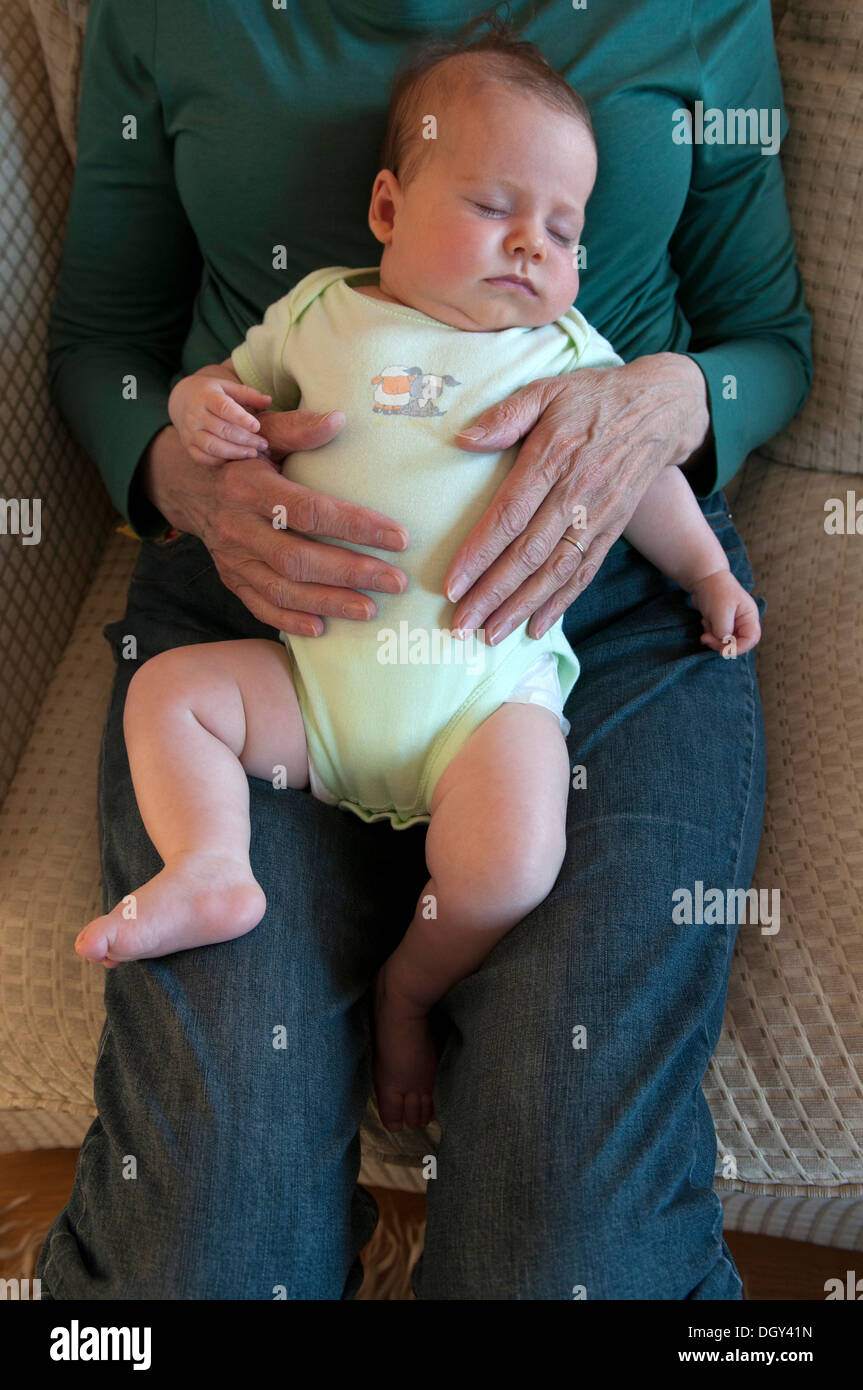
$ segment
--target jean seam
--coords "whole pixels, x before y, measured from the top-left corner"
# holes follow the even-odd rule
[[[752,800],[756,750],[755,705],[754,691],[756,685],[753,654],[748,652],[744,658],[747,680],[745,703],[749,754],[736,802],[741,808],[736,827],[733,831],[730,845],[732,868],[732,880],[736,884],[738,878],[743,849],[744,831]],[[697,1121],[699,1110],[699,1095],[704,1093],[700,1079],[693,1098],[695,1122],[693,1126],[693,1151],[687,1180],[693,1185],[693,1172],[696,1163],[700,1139],[700,1127]],[[705,1073],[715,1050],[711,1043],[704,1014],[701,1016],[700,1027],[705,1045]],[[727,945],[728,969],[723,972],[724,989],[727,990],[735,933],[733,937],[727,926],[729,939]]]
[[[56,1299],[60,1286],[51,1273],[54,1261],[54,1245],[57,1238],[57,1232],[50,1239],[45,1266],[46,1281],[52,1293],[52,1297]],[[77,1182],[77,1172],[74,1186],[81,1194],[82,1210],[74,1221],[70,1223],[71,1232],[77,1240],[78,1233],[87,1211],[87,1193],[86,1184]],[[85,1139],[80,1150],[76,1167],[78,1171],[82,1170],[85,1157],[93,1141],[97,1138],[97,1134],[91,1131]]]

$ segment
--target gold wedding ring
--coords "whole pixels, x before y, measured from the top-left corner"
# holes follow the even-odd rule
[[[572,537],[565,531],[562,538],[566,540],[580,551],[583,556],[586,555],[585,547],[577,540]]]

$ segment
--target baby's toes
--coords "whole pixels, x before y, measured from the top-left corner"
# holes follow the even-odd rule
[[[378,1107],[382,1122],[386,1128],[394,1132],[405,1128],[405,1116],[404,1097],[401,1092],[390,1086],[383,1086],[378,1088]]]
[[[141,957],[149,947],[152,931],[123,919],[118,920],[113,912],[93,920],[79,935],[75,943],[75,950],[86,959],[102,964],[112,969],[123,962]]]
[[[404,1094],[404,1122],[407,1128],[420,1128],[428,1124],[433,1117],[434,1110],[432,1094],[422,1091],[412,1091]]]
[[[405,1093],[404,1100],[404,1113],[405,1123],[408,1128],[416,1128],[420,1126],[421,1122],[421,1098],[420,1093],[413,1091]]]
[[[85,959],[98,963],[102,962],[107,955],[111,942],[108,937],[114,935],[108,930],[109,916],[99,916],[91,921],[79,934],[75,942],[75,951]]]

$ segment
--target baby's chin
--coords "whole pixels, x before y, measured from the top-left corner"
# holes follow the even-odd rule
[[[451,294],[444,296],[425,312],[451,326],[470,331],[503,331],[510,328],[543,326],[553,321],[557,317],[539,297],[529,299],[524,295],[524,303],[514,302],[522,298],[522,292],[496,294],[483,288],[460,297]]]

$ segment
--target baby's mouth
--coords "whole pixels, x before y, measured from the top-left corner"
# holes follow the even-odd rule
[[[536,297],[536,292],[529,282],[514,276],[502,276],[498,277],[487,278],[485,282],[493,286],[512,290],[524,293],[532,297]]]

